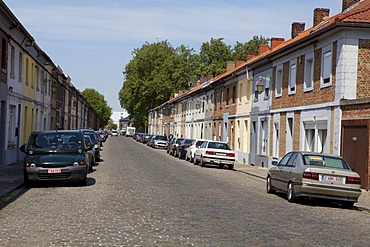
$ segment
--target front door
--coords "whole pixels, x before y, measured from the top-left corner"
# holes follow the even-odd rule
[[[344,126],[343,136],[342,155],[343,157],[353,170],[357,172],[361,177],[361,188],[368,188],[367,171],[367,152],[368,148],[367,143],[367,126]]]

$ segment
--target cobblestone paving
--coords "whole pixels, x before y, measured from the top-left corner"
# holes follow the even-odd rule
[[[305,202],[298,204],[289,204],[283,196],[265,194],[265,182],[238,172],[212,167],[203,168],[167,155],[164,150],[155,150],[136,142],[132,138],[121,137],[111,138],[105,143],[102,155],[103,160],[93,173],[89,174],[89,186],[81,187],[65,184],[55,184],[48,186],[38,186],[27,191],[10,204],[0,211],[0,246],[288,246],[369,246],[370,215],[356,210],[343,209],[334,205]]]

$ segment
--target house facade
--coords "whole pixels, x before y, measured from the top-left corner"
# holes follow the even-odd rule
[[[65,75],[62,71],[37,44],[34,39],[11,11],[5,3],[0,1],[0,45],[1,49],[0,58],[0,127],[0,166],[21,161],[24,154],[20,152],[19,146],[27,142],[29,134],[33,131],[57,129],[57,122],[61,128],[67,129],[85,128],[89,127],[96,128],[100,125],[97,116],[91,107],[72,84],[69,77]],[[90,119],[88,123],[88,116],[83,108],[88,109]]]

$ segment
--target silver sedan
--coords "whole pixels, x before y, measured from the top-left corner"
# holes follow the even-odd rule
[[[361,179],[358,173],[352,171],[347,163],[339,156],[317,153],[297,151],[287,153],[279,162],[273,162],[273,166],[268,172],[266,180],[266,187],[267,193],[271,193],[278,191],[286,193],[289,202],[293,202],[299,197],[320,198],[340,201],[344,207],[351,207],[358,199],[361,194]]]

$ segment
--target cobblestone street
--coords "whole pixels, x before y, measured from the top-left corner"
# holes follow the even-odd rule
[[[7,246],[288,246],[366,246],[370,240],[368,233],[370,222],[370,214],[353,209],[344,209],[333,204],[307,203],[292,204],[286,201],[284,196],[266,194],[264,181],[238,172],[212,167],[203,168],[167,155],[165,150],[152,149],[129,138],[120,136],[108,139],[103,148],[102,155],[103,160],[89,176],[88,186],[82,187],[66,184],[56,184],[49,187],[41,186],[30,189],[0,211],[0,246]]]

